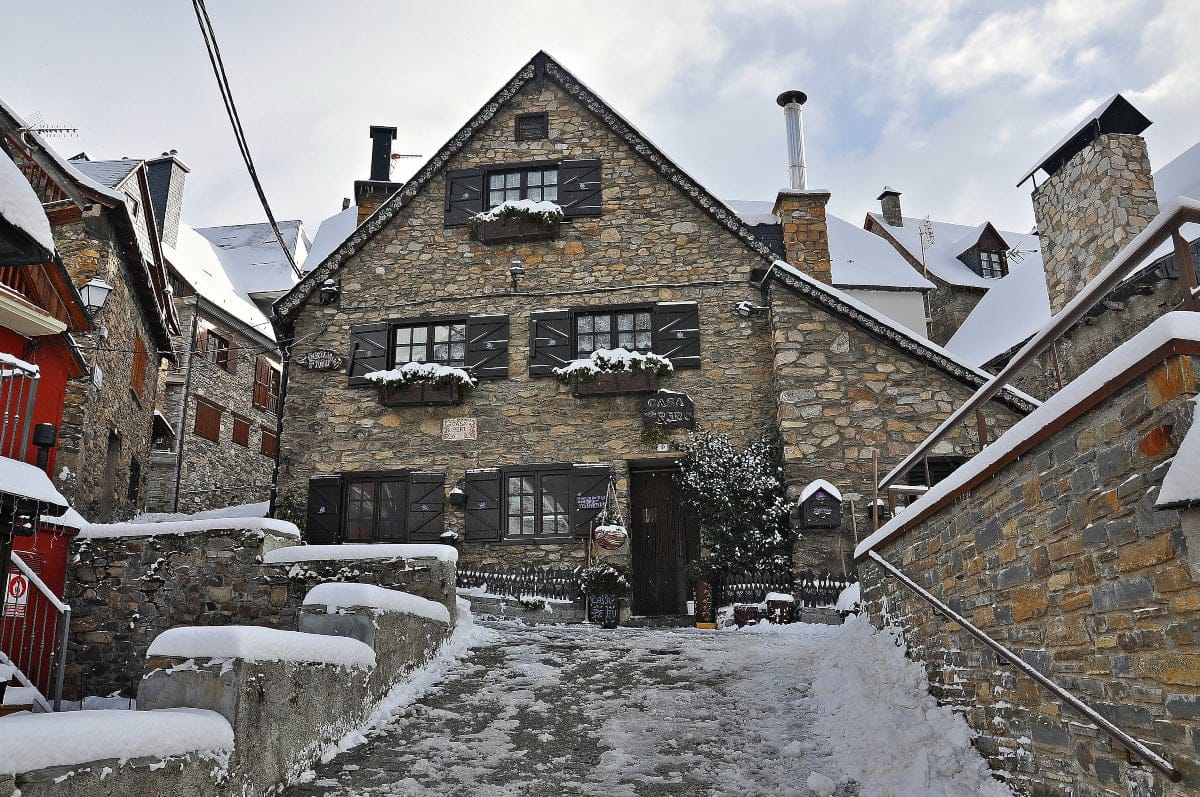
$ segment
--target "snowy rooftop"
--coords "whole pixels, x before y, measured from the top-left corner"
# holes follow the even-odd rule
[[[246,292],[239,290],[227,271],[218,250],[210,241],[188,225],[181,223],[175,248],[164,244],[163,251],[168,261],[199,294],[232,316],[252,327],[258,332],[270,338],[274,337],[271,325],[267,317]]]
[[[321,262],[336,250],[349,236],[357,226],[357,207],[352,205],[347,208],[321,222],[303,265],[305,271],[310,270]]]
[[[1119,94],[1114,94],[1102,102],[1090,113],[1086,115],[1048,151],[1039,158],[1034,166],[1026,172],[1017,185],[1022,184],[1040,169],[1053,170],[1057,168],[1064,157],[1068,159],[1080,150],[1075,139],[1089,140],[1086,136],[1081,136],[1089,126],[1098,125],[1103,132],[1118,130],[1141,133],[1151,122]]]
[[[77,170],[99,183],[110,188],[115,188],[127,178],[143,161],[139,159],[123,159],[100,161],[94,161],[80,158],[69,161]]]
[[[876,287],[927,289],[934,287],[885,241],[858,226],[832,215],[826,215],[833,282],[839,287]],[[725,204],[747,224],[753,226],[762,224],[779,225],[779,218],[772,214],[774,203],[770,201],[744,200],[726,200]]]
[[[0,148],[0,217],[27,235],[42,248],[51,253],[56,251],[50,225],[39,198],[20,170],[4,151]]]
[[[44,471],[32,465],[5,457],[0,457],[0,492],[31,499],[45,505],[58,507],[65,511],[68,507],[68,501],[60,494]]]
[[[1117,348],[1049,399],[946,478],[931,488],[919,499],[859,544],[855,551],[855,559],[861,558],[888,539],[902,533],[909,525],[920,521],[925,511],[1021,449],[1028,440],[1087,398],[1099,390],[1116,375],[1125,371],[1171,340],[1180,339],[1200,342],[1200,313],[1176,311],[1160,317],[1131,339]],[[1194,478],[1194,469],[1188,473]]]
[[[288,291],[296,284],[297,280],[269,224],[261,223],[202,228],[195,230],[212,244],[230,282],[240,294],[249,295],[260,293],[274,294]],[[296,263],[304,263],[310,244],[301,221],[279,221],[280,231]]]
[[[982,298],[945,346],[949,350],[973,366],[981,367],[994,358],[1026,340],[1049,320],[1051,314],[1043,264],[1040,257],[1024,259],[1020,264],[1010,260],[1008,276],[998,280]]]

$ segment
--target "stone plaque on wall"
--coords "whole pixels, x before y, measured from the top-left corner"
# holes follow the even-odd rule
[[[442,441],[472,441],[477,440],[477,420],[473,418],[448,418],[443,420],[442,429]]]
[[[294,359],[295,364],[310,370],[320,371],[341,370],[344,365],[344,359],[338,352],[322,349],[318,349],[306,353]]]
[[[644,424],[648,426],[656,425],[668,428],[679,428],[694,429],[696,424],[694,402],[688,395],[676,391],[660,390],[641,399],[641,411]]]

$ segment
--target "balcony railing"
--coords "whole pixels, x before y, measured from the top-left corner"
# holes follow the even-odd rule
[[[0,351],[0,456],[24,461],[30,434],[30,428],[40,374],[36,367]]]

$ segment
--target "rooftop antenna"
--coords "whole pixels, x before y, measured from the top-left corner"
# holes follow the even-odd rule
[[[17,129],[20,135],[30,132],[42,137],[65,136],[78,136],[78,128],[49,124],[44,121],[40,111],[35,111],[28,117],[26,125]],[[29,141],[24,141],[27,146],[31,145]]]
[[[919,226],[919,235],[921,246],[921,257],[924,275],[928,277],[928,272],[925,255],[927,250],[932,247],[936,240],[930,216],[926,215],[922,220]]]

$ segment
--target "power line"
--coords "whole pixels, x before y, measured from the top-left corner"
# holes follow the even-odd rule
[[[213,29],[203,0],[192,0],[201,32],[227,113],[234,131],[235,138],[247,169],[270,225],[295,275],[301,277],[302,273],[285,241],[269,204],[255,168],[228,81],[227,75]]]

